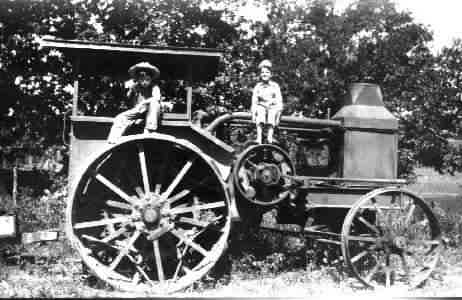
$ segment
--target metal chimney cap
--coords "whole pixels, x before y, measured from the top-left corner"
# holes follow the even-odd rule
[[[331,118],[335,120],[342,120],[343,126],[348,127],[382,129],[387,129],[396,130],[398,127],[398,120],[385,106],[382,99],[382,95],[380,87],[378,85],[370,83],[354,83],[350,85],[348,96],[345,99],[344,106]]]
[[[382,93],[379,85],[370,83],[364,83],[354,83],[349,86],[349,93],[345,101],[344,105],[357,105],[378,106],[384,106]]]

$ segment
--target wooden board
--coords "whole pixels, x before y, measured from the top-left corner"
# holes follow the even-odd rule
[[[14,216],[0,216],[0,238],[15,237],[17,232],[16,227],[16,216],[12,215]]]
[[[34,232],[24,233],[22,235],[22,243],[24,244],[28,244],[36,242],[47,241],[54,241],[58,239],[58,232],[56,231],[36,231],[38,232]]]

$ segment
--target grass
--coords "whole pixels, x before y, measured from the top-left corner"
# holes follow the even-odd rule
[[[268,268],[266,264],[275,263],[271,258],[263,258],[259,267],[250,270],[243,266],[241,261],[232,261],[231,271],[218,278],[213,277],[213,272],[186,290],[174,294],[175,297],[278,297],[287,298],[336,296],[349,297],[434,297],[452,297],[462,295],[462,288],[459,283],[462,278],[462,252],[459,248],[449,247],[444,250],[442,262],[423,287],[411,291],[395,290],[371,290],[363,288],[354,278],[348,276],[340,269],[326,265],[322,266],[311,264],[295,267]],[[68,253],[67,257],[60,257],[43,264],[22,264],[18,266],[2,266],[2,273],[0,277],[0,297],[35,297],[46,298],[69,297],[80,297],[84,298],[97,297],[115,298],[124,297],[144,297],[148,295],[115,291],[93,277],[83,273],[81,263],[73,257],[72,253]],[[54,247],[66,241],[42,244],[40,248]],[[283,251],[277,255],[284,255]]]
[[[448,174],[440,174],[431,168],[420,168],[416,170],[417,180],[415,183],[409,185],[408,188],[418,193],[455,193],[462,194],[462,173],[458,173],[453,176]]]

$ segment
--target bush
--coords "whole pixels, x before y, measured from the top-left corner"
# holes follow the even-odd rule
[[[67,193],[67,181],[64,174],[55,177],[52,184],[49,188],[39,192],[32,187],[19,187],[16,207],[13,209],[11,197],[2,204],[2,208],[9,213],[16,213],[19,227],[19,232],[32,232],[34,231],[61,228],[64,220],[64,216]]]

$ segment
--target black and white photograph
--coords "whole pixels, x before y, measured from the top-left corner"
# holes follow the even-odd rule
[[[0,0],[0,298],[203,298],[218,299],[415,298],[462,297],[462,40],[461,1],[375,0]]]

